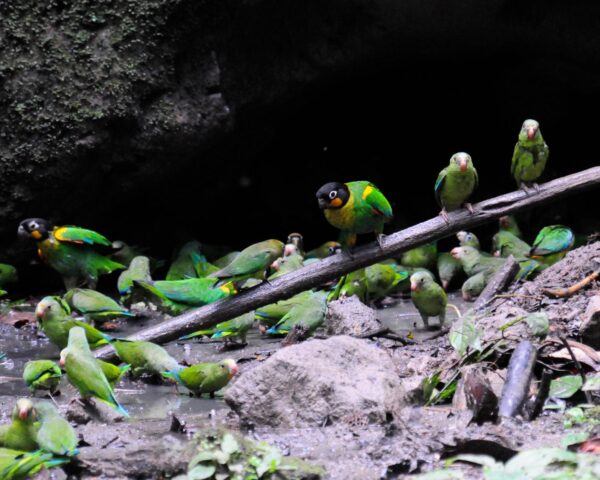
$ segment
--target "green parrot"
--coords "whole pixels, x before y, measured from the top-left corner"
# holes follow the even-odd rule
[[[163,306],[168,309],[174,312],[180,312],[195,307],[206,305],[236,293],[236,290],[231,282],[216,286],[218,279],[209,277],[207,278],[192,278],[184,280],[162,281],[145,282],[136,280],[133,284],[138,285],[148,291],[161,300]]]
[[[437,242],[432,242],[414,248],[402,253],[400,260],[401,265],[408,268],[425,268],[432,271],[435,269],[437,261]]]
[[[313,293],[309,290],[306,290],[295,295],[287,299],[278,301],[278,302],[261,307],[255,311],[255,318],[263,324],[271,326],[275,324],[295,306],[303,302]]]
[[[303,265],[303,258],[299,253],[294,253],[290,255],[278,258],[271,264],[271,268],[275,270],[268,278],[268,280],[272,280],[302,267]]]
[[[37,434],[37,442],[40,448],[56,455],[72,457],[80,453],[77,448],[78,440],[76,433],[69,423],[69,422],[62,418],[56,408],[49,402],[38,402],[35,407],[38,413],[40,424]]]
[[[132,246],[121,240],[116,240],[112,242],[112,248],[113,252],[109,255],[111,259],[127,267],[135,257],[144,255],[145,248],[140,248],[136,246]]]
[[[128,296],[131,292],[133,287],[134,281],[145,282],[151,282],[152,280],[150,272],[150,261],[148,257],[144,256],[137,256],[132,259],[129,264],[129,267],[119,275],[117,282],[117,287],[119,292],[122,297]]]
[[[100,323],[118,317],[134,317],[136,316],[111,298],[94,290],[77,288],[68,290],[63,298],[69,305],[74,310],[80,313],[89,321]]]
[[[522,234],[516,219],[513,215],[506,215],[508,216],[503,216],[499,218],[499,231],[508,231],[517,237],[522,239]]]
[[[481,252],[481,248],[479,239],[474,233],[465,231],[459,231],[456,235],[460,246],[467,246],[472,247]]]
[[[464,206],[468,209],[470,213],[474,213],[473,208],[470,203],[466,202],[478,184],[478,176],[470,155],[464,152],[457,152],[450,158],[449,165],[440,172],[434,186],[435,197],[438,203],[442,208],[440,214],[446,222],[449,222],[447,212],[452,212]]]
[[[114,339],[111,343],[120,359],[124,362],[131,365],[132,375],[136,378],[143,374],[159,374],[164,371],[175,371],[181,368],[176,360],[162,347],[154,343],[145,341],[134,341],[123,339]]]
[[[352,249],[356,243],[357,234],[362,234],[374,232],[380,245],[382,244],[384,225],[393,218],[393,212],[390,204],[381,191],[373,184],[367,181],[355,181],[346,183],[332,182],[323,185],[316,193],[320,209],[324,212],[325,217],[330,224],[340,230],[340,242],[345,249]]]
[[[335,288],[328,294],[328,301],[331,301],[346,297],[357,296],[365,304],[367,300],[367,282],[365,274],[365,269],[364,268],[352,272],[341,277],[336,284]]]
[[[239,338],[242,343],[246,343],[246,334],[253,324],[255,319],[255,312],[251,311],[235,318],[218,324],[215,327],[203,330],[196,331],[190,334],[180,337],[180,340],[185,340],[201,336],[211,336],[212,339],[224,339],[226,342],[233,338]]]
[[[573,246],[575,239],[573,232],[570,228],[562,225],[553,225],[542,228],[536,237],[528,256],[548,266],[553,264],[562,259]]]
[[[0,445],[10,449],[18,450],[31,451],[35,450],[39,447],[36,440],[37,432],[35,424],[37,420],[37,412],[30,400],[26,398],[19,398],[12,411],[10,424],[0,427]]]
[[[305,254],[304,247],[304,242],[302,234],[296,232],[288,235],[288,237],[284,249],[283,256],[285,257],[289,256],[293,254],[297,254],[304,258]]]
[[[493,269],[488,269],[480,272],[468,278],[463,284],[461,290],[463,299],[466,301],[472,301],[483,291],[494,271]]]
[[[202,257],[201,246],[200,242],[193,240],[186,243],[180,248],[167,273],[166,278],[169,281],[180,280],[197,277],[193,254]]]
[[[447,295],[443,288],[435,282],[431,276],[426,272],[416,272],[410,277],[411,285],[411,298],[415,306],[419,312],[423,321],[425,328],[429,328],[429,317],[438,316],[441,328],[444,324],[447,304]]]
[[[196,395],[208,393],[213,397],[215,392],[225,387],[238,371],[238,367],[234,359],[226,359],[218,363],[202,363],[178,370],[166,371],[162,372],[163,377],[174,381],[178,384],[181,384]]]
[[[103,236],[93,231],[74,226],[68,226],[54,227],[51,231],[49,222],[39,218],[29,218],[21,222],[18,229],[19,236],[30,238],[36,241],[38,254],[41,260],[55,270],[62,276],[66,289],[73,288],[84,285],[95,290],[99,275],[108,274],[116,270],[126,268],[121,264],[116,262],[98,252],[95,248],[102,247],[108,249],[112,248],[111,242]]]
[[[217,272],[211,274],[213,277],[234,282],[240,282],[254,276],[263,280],[267,270],[274,261],[283,255],[284,245],[281,241],[272,239],[257,243],[250,246],[241,251],[230,264]]]
[[[494,256],[505,257],[512,255],[518,259],[524,258],[528,256],[531,249],[531,246],[510,232],[508,231],[501,230],[495,234],[492,241]]]
[[[10,264],[0,263],[0,287],[3,287],[8,284],[12,284],[18,282],[18,276],[16,268]]]
[[[62,375],[62,373],[58,365],[53,360],[32,360],[25,363],[23,374],[23,379],[33,394],[38,390],[46,390],[51,393],[55,392],[60,382]]]
[[[42,468],[49,469],[69,462],[69,460],[64,458],[54,459],[52,455],[39,450],[32,452],[4,448],[0,448],[0,478],[3,480],[25,480],[31,478],[39,472]]]
[[[119,404],[109,383],[100,366],[97,362],[91,351],[86,338],[86,333],[82,327],[73,327],[69,332],[68,346],[63,352],[61,359],[61,365],[65,368],[69,382],[79,390],[80,394],[83,399],[94,397],[110,406],[123,416],[128,417],[127,411]]]
[[[475,247],[466,246],[454,248],[451,252],[453,257],[461,262],[464,272],[470,277],[482,271],[489,269],[495,270],[501,267],[505,263],[505,259],[491,256],[483,256]]]
[[[61,298],[54,296],[46,296],[38,304],[35,311],[36,316],[42,331],[46,334],[50,341],[60,349],[65,348],[68,342],[69,330],[76,326],[83,328],[86,334],[87,340],[92,348],[96,348],[107,343],[112,338],[88,324],[71,316],[70,306]]]
[[[130,370],[131,365],[127,364],[120,366],[115,365],[98,359],[96,360],[103,372],[110,385],[114,388],[118,383],[126,372]]]
[[[398,271],[393,266],[388,264],[378,263],[365,268],[365,273],[367,292],[370,300],[374,300],[382,298],[386,296],[391,292],[404,280],[409,276],[407,271]]]
[[[454,258],[450,252],[439,253],[437,260],[437,269],[440,280],[445,291],[447,291],[453,280],[465,275],[461,264],[459,260]]]
[[[341,243],[334,241],[328,241],[316,248],[306,253],[305,259],[321,259],[326,258],[334,254],[341,248]]]
[[[285,315],[280,320],[277,324],[268,329],[266,333],[273,335],[277,335],[286,334],[296,326],[301,326],[305,328],[308,334],[312,334],[324,321],[327,311],[327,293],[323,291],[319,291],[313,293],[301,303],[295,306]]]
[[[549,154],[549,149],[543,138],[537,121],[532,119],[526,119],[522,125],[517,142],[514,149],[511,166],[511,173],[516,181],[518,187],[527,191],[527,186],[532,184],[535,189],[539,188],[535,182],[542,174],[545,168]]]

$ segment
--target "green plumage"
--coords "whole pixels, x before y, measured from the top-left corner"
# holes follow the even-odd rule
[[[535,239],[532,247],[529,253],[530,257],[539,261],[547,265],[551,265],[564,257],[574,244],[575,237],[571,229],[562,225],[545,226],[538,234]]]
[[[501,230],[495,234],[492,241],[494,256],[507,257],[511,255],[518,259],[527,257],[531,249],[531,246],[510,232]]]
[[[428,318],[434,316],[439,316],[440,327],[444,325],[447,301],[447,296],[443,288],[435,282],[427,272],[416,272],[411,277],[411,298],[421,317],[426,328],[429,328]]]
[[[505,263],[505,259],[491,256],[483,256],[475,247],[466,246],[454,248],[451,253],[455,258],[459,259],[465,273],[470,277],[485,270],[491,269],[495,270],[501,267]]]
[[[200,242],[194,240],[186,243],[180,249],[172,263],[166,275],[166,280],[170,281],[175,280],[182,280],[192,278],[196,278],[197,276],[194,260],[194,258],[202,257],[201,246]]]
[[[95,232],[77,227],[68,226],[66,227],[57,227],[48,234],[48,238],[37,242],[38,252],[41,259],[62,276],[67,290],[85,284],[90,288],[95,289],[99,275],[107,274],[126,267],[101,254],[96,249],[96,245],[110,247],[111,243],[106,238]]]
[[[64,299],[72,309],[83,315],[87,320],[100,323],[118,317],[134,317],[135,315],[130,312],[124,307],[111,298],[95,290],[76,288],[70,290],[65,294]]]
[[[301,303],[312,294],[311,290],[306,290],[289,298],[260,308],[255,311],[255,318],[259,320],[260,322],[271,326],[276,323],[296,305]]]
[[[513,215],[509,215],[507,216],[503,216],[499,218],[499,231],[507,231],[519,238],[522,238],[522,234],[516,219]]]
[[[48,360],[33,360],[27,362],[24,367],[23,375],[23,379],[33,394],[38,390],[46,390],[51,392],[55,392],[60,382],[62,375],[62,373],[59,367],[54,361]]]
[[[135,284],[140,286],[161,300],[163,306],[175,312],[183,311],[192,307],[201,306],[212,303],[235,293],[235,289],[231,283],[219,286],[216,286],[218,280],[215,278],[192,278],[184,280],[145,282],[136,280]]]
[[[60,349],[65,348],[68,342],[69,330],[74,327],[78,326],[84,329],[89,345],[94,348],[107,343],[110,337],[88,324],[79,320],[74,319],[71,315],[69,305],[59,297],[49,296],[44,298],[38,304],[36,308],[36,316],[42,331],[47,335],[50,341]]]
[[[73,456],[78,454],[77,446],[78,440],[76,433],[69,423],[63,418],[52,404],[48,402],[39,402],[36,407],[40,421],[40,425],[37,434],[37,442],[40,448],[56,455],[69,456]]]
[[[216,266],[221,269],[225,267],[231,263],[239,254],[241,252],[237,251],[232,251],[221,257],[213,261],[212,264]]]
[[[437,242],[433,242],[411,249],[401,254],[400,264],[405,267],[412,268],[425,268],[433,271],[435,269],[437,262]]]
[[[227,385],[234,373],[232,373],[231,364],[236,365],[234,361],[229,359],[216,363],[204,363],[196,364],[186,368],[181,369],[177,371],[163,372],[162,375],[166,378],[173,380],[187,388],[196,395],[207,394],[213,394]]]
[[[123,296],[129,295],[131,292],[135,281],[142,282],[148,282],[152,281],[150,270],[150,261],[148,257],[144,256],[138,256],[133,258],[129,264],[129,267],[120,274],[117,283],[118,292]]]
[[[478,238],[474,233],[465,231],[459,231],[456,235],[460,246],[465,246],[472,247],[481,252],[480,242]]]
[[[85,331],[80,327],[73,327],[69,332],[69,337],[68,346],[61,353],[64,359],[65,368],[69,382],[78,389],[82,398],[86,399],[92,397],[96,398],[112,407],[124,416],[128,416],[126,410],[119,404],[109,383],[100,366],[92,354],[86,338]]]
[[[15,267],[11,265],[3,263],[0,263],[0,287],[3,287],[8,284],[16,283],[18,280],[18,276],[17,271]]]
[[[328,241],[316,248],[306,253],[305,259],[322,259],[332,255],[337,251],[337,249],[341,248],[341,244],[336,241]]]
[[[19,398],[12,411],[10,424],[0,427],[0,445],[10,449],[28,451],[36,450],[38,446],[36,439],[37,431],[34,424],[37,419],[37,413],[31,401],[26,398]]]
[[[246,334],[253,324],[255,319],[255,312],[252,311],[230,320],[217,324],[214,328],[197,331],[181,337],[180,340],[184,340],[200,336],[210,336],[214,339],[222,339],[226,340],[233,339],[238,339],[244,344],[246,340]]]
[[[114,365],[114,364],[97,359],[97,362],[102,370],[110,385],[114,388],[126,372],[130,370],[131,365],[127,364],[120,366]]]
[[[478,176],[470,155],[460,152],[453,155],[450,160],[449,165],[440,172],[434,186],[435,197],[443,212],[450,212],[459,209],[468,199],[478,184]]]
[[[295,306],[275,325],[266,332],[272,334],[286,334],[296,326],[300,326],[304,328],[307,334],[311,334],[323,323],[327,310],[327,294],[322,291],[312,293],[302,302]]]
[[[394,290],[398,286],[401,281],[405,280],[409,276],[407,271],[397,271],[392,265],[380,263],[365,268],[365,276],[368,295],[370,300],[374,300],[382,298],[386,296]]]
[[[462,295],[464,300],[468,301],[472,301],[476,297],[483,291],[494,271],[493,269],[487,269],[476,274],[468,278],[463,284],[461,289]]]
[[[120,359],[125,363],[131,365],[132,373],[135,378],[143,374],[159,374],[164,371],[171,371],[178,370],[180,367],[177,361],[162,347],[151,342],[141,341],[132,341],[121,339],[115,339],[111,343]]]
[[[214,277],[220,279],[228,279],[231,281],[238,282],[256,275],[263,278],[266,271],[275,260],[283,255],[284,244],[280,241],[276,240],[266,240],[252,245],[243,250],[234,258],[232,262],[222,269],[217,272],[210,274]]]
[[[293,255],[280,258],[275,260],[274,264],[276,264],[276,271],[267,278],[270,280],[272,280],[302,267],[303,265],[303,257],[298,253],[291,254]]]
[[[438,255],[437,266],[438,275],[442,284],[442,287],[447,291],[449,287],[456,278],[464,277],[464,272],[461,264],[459,260],[454,258],[449,252],[445,252]]]
[[[68,462],[68,459],[54,459],[52,454],[43,452],[39,450],[33,452],[29,452],[5,448],[0,448],[0,479],[5,480],[23,480],[31,478],[43,468],[51,468]]]
[[[517,187],[536,181],[542,174],[545,168],[549,155],[549,149],[543,138],[537,121],[528,119],[522,125],[517,142],[514,149],[511,166],[511,173],[517,183]]]

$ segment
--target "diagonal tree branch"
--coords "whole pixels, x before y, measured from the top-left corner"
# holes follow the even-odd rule
[[[204,329],[252,310],[285,298],[335,279],[354,270],[397,256],[402,252],[420,245],[452,235],[461,230],[470,229],[505,215],[551,202],[567,196],[600,186],[600,167],[595,167],[554,180],[540,186],[539,192],[528,194],[522,191],[516,191],[487,200],[474,205],[474,215],[463,209],[449,213],[449,223],[445,222],[440,216],[389,235],[384,238],[382,248],[375,242],[356,249],[351,256],[347,254],[339,254],[309,265],[278,278],[269,283],[264,283],[236,295],[188,312],[155,326],[140,331],[128,338],[136,340],[147,340],[159,343],[164,343],[196,330]],[[105,359],[111,358],[114,354],[111,348],[106,347],[96,351],[96,356]]]

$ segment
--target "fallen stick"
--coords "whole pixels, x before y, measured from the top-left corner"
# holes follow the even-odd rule
[[[578,359],[576,357],[569,343],[566,338],[561,336],[559,338],[565,347],[568,351],[570,356],[578,371],[582,379],[582,385],[585,385],[586,381],[586,376],[582,366]],[[586,401],[591,404],[593,403],[593,399],[589,391],[583,391],[586,397]]]
[[[473,309],[478,310],[484,307],[491,301],[495,299],[497,294],[506,290],[519,271],[519,264],[511,254],[506,260],[503,266],[495,272],[488,282],[486,286],[477,299],[474,304]]]
[[[351,256],[344,253],[332,256],[282,276],[268,283],[264,283],[233,296],[188,312],[155,326],[144,329],[127,338],[134,340],[146,340],[158,343],[165,343],[197,330],[207,328],[220,322],[234,318],[244,313],[336,279],[342,275],[398,255],[402,252],[423,244],[452,235],[461,230],[468,230],[508,214],[547,203],[553,200],[592,188],[600,185],[600,167],[596,167],[554,180],[540,186],[539,192],[529,195],[521,190],[502,195],[473,205],[474,213],[469,213],[466,209],[450,212],[446,223],[440,216],[391,234],[383,238],[381,247],[376,241],[353,251]],[[109,359],[113,357],[114,353],[111,347],[105,347],[94,352],[98,358]]]
[[[498,413],[500,417],[514,417],[520,413],[528,394],[530,384],[537,355],[537,349],[529,341],[523,341],[516,347],[511,356],[508,367],[507,378],[503,388]]]
[[[595,280],[600,276],[600,272],[594,270],[594,272],[575,284],[567,288],[557,289],[550,289],[546,288],[542,289],[543,293],[549,296],[552,296],[556,298],[565,298],[571,296]]]

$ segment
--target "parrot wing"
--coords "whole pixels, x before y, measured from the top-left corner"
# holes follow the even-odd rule
[[[439,174],[436,180],[434,187],[434,191],[436,200],[439,205],[442,206],[440,195],[441,195],[441,190],[444,184],[447,173],[447,168],[444,168]]]
[[[574,234],[569,228],[561,226],[554,226],[550,227],[544,227],[540,232],[536,238],[533,246],[531,250],[530,255],[534,256],[539,255],[547,255],[563,251],[571,247],[574,242]]]
[[[94,231],[73,226],[56,227],[53,233],[55,237],[60,241],[79,244],[98,245],[102,245],[108,247],[112,246],[111,242],[104,236]]]
[[[380,216],[384,216],[386,218],[391,219],[393,215],[391,207],[388,201],[379,189],[372,184],[369,184],[367,188],[372,187],[368,193],[365,197],[365,201],[369,204],[375,213]]]

